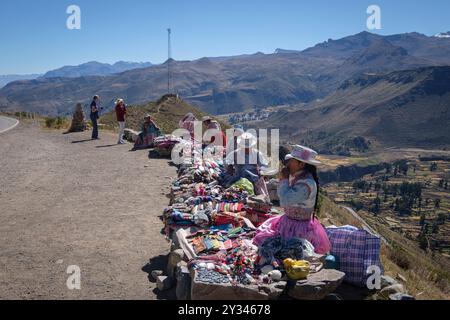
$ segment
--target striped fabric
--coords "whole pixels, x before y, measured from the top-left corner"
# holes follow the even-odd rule
[[[345,226],[336,228],[331,227],[326,229],[332,248],[330,253],[339,259],[340,266],[340,270],[346,274],[345,281],[352,284],[360,286],[366,286],[366,282],[369,275],[366,272],[369,267],[374,265],[379,266],[383,274],[383,269],[380,258],[380,249],[381,243],[379,237],[369,233],[365,230],[361,230],[351,226]]]

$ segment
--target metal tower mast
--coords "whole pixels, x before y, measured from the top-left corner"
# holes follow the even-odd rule
[[[167,80],[168,94],[172,93],[171,92],[171,63],[172,57],[171,38],[171,28],[167,29],[168,33],[168,53],[167,70],[168,74],[167,75]]]

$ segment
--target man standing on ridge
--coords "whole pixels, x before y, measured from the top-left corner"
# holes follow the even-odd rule
[[[90,105],[90,117],[92,124],[93,128],[92,135],[92,139],[95,140],[99,139],[98,136],[98,123],[100,106],[99,105],[99,100],[100,100],[98,95],[95,95]]]

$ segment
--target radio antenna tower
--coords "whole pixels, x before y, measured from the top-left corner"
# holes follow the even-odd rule
[[[167,82],[168,94],[172,93],[171,92],[171,63],[172,57],[171,38],[171,29],[169,28],[167,29],[168,33],[168,51],[167,70]]]

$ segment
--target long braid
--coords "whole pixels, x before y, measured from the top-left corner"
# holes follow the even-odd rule
[[[305,164],[305,168],[304,169],[305,171],[310,173],[315,181],[317,186],[317,190],[315,203],[313,215],[313,221],[316,217],[316,214],[318,209],[319,195],[319,189],[320,189],[318,173],[317,172],[317,168],[313,165],[309,164]]]

